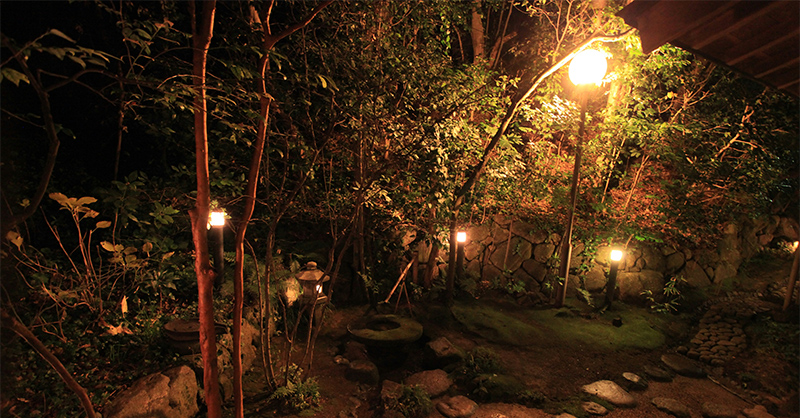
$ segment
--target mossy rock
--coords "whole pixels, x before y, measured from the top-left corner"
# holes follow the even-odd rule
[[[473,380],[472,384],[476,386],[474,393],[484,401],[493,402],[512,402],[516,401],[526,388],[524,384],[513,376],[500,374],[483,374]]]
[[[416,341],[422,336],[423,328],[421,324],[414,319],[397,315],[375,315],[361,318],[348,325],[348,331],[355,340],[368,346],[387,347],[393,347],[399,344],[408,344]]]

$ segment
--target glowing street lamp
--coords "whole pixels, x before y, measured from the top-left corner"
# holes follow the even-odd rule
[[[622,250],[616,249],[612,249],[610,256],[610,264],[609,275],[606,287],[606,294],[605,298],[606,306],[610,307],[615,298],[616,280],[619,266],[624,254]]]
[[[215,287],[219,287],[224,280],[224,250],[223,231],[225,223],[226,214],[224,210],[220,209],[209,212],[208,227],[211,231],[211,237],[215,244],[213,258],[216,273],[215,282]]]
[[[561,264],[559,270],[559,276],[565,281],[559,286],[556,298],[556,306],[561,307],[565,302],[571,256],[571,241],[580,175],[580,167],[582,155],[582,144],[585,134],[585,126],[588,86],[592,84],[599,85],[604,77],[607,69],[605,54],[600,51],[588,49],[580,52],[572,60],[569,67],[569,75],[571,80],[576,86],[580,103],[581,113],[579,131],[576,146],[576,152],[573,170],[570,199],[570,206],[567,218],[567,223],[560,251]]]
[[[466,242],[467,238],[467,233],[464,231],[461,231],[457,232],[457,242],[462,244]]]

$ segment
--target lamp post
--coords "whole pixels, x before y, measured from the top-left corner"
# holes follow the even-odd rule
[[[608,280],[606,286],[605,302],[607,307],[610,307],[615,298],[616,280],[619,266],[624,254],[620,249],[612,249],[610,256],[610,266]]]
[[[215,242],[215,246],[213,254],[213,258],[216,274],[214,286],[218,288],[224,282],[224,249],[223,232],[226,214],[224,210],[213,210],[209,215],[208,227],[211,232],[211,239]]]
[[[565,280],[558,288],[558,292],[556,296],[556,307],[562,307],[565,301],[571,255],[571,241],[580,175],[580,167],[582,156],[582,144],[585,134],[585,120],[588,95],[588,85],[593,84],[599,85],[605,75],[607,68],[605,56],[601,51],[588,49],[580,52],[572,60],[569,67],[569,78],[575,84],[580,103],[581,113],[578,137],[576,143],[576,151],[571,185],[570,204],[565,231],[561,246],[560,253],[561,262],[559,270],[559,277]]]
[[[458,231],[457,234],[457,255],[456,270],[459,280],[463,280],[464,272],[465,244],[467,240],[467,233],[464,231]]]

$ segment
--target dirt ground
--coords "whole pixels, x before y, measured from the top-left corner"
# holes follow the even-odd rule
[[[433,313],[435,308],[414,304],[414,317],[424,325],[424,336],[409,348],[407,357],[401,365],[379,366],[382,378],[401,383],[405,377],[422,370],[421,352],[426,342],[444,336],[456,346],[467,351],[479,346],[488,347],[498,354],[506,371],[524,383],[531,390],[544,394],[550,400],[539,409],[510,404],[481,404],[474,417],[481,418],[552,417],[564,412],[563,405],[579,398],[581,385],[604,379],[619,381],[623,372],[632,372],[642,375],[644,365],[663,367],[659,357],[691,339],[697,329],[696,319],[691,316],[678,316],[664,327],[666,342],[657,349],[626,348],[612,351],[589,343],[569,342],[555,338],[542,338],[533,343],[520,346],[499,343],[467,330],[456,321],[445,321]],[[612,418],[670,417],[670,415],[655,408],[650,401],[653,397],[667,397],[679,400],[692,411],[692,418],[701,418],[702,404],[715,403],[740,409],[751,408],[758,402],[767,406],[777,418],[798,418],[797,370],[792,371],[787,362],[765,351],[750,348],[721,367],[704,366],[711,378],[700,379],[678,376],[670,383],[651,382],[646,390],[630,392],[637,400],[637,407],[629,409],[617,408],[605,416]],[[334,361],[348,338],[347,325],[366,313],[368,307],[351,307],[333,311],[326,321],[325,330],[318,339],[311,373],[318,381],[322,397],[321,408],[316,412],[299,415],[326,418],[362,417],[380,417],[380,388],[354,383],[344,378],[347,366]],[[262,417],[281,416],[263,406],[264,394],[262,372],[254,369],[245,378],[245,400],[246,416]],[[751,288],[762,287],[771,280],[786,280],[788,268],[782,265],[750,283]],[[512,313],[530,308],[516,307],[507,311]],[[430,418],[443,417],[434,410]]]

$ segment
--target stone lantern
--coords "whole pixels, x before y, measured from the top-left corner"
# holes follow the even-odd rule
[[[314,305],[314,302],[319,307],[323,305],[327,302],[327,296],[324,295],[322,289],[322,283],[327,281],[331,278],[326,275],[321,270],[317,269],[317,263],[313,261],[309,261],[303,269],[295,277],[302,286],[303,292],[300,301],[301,305]]]

